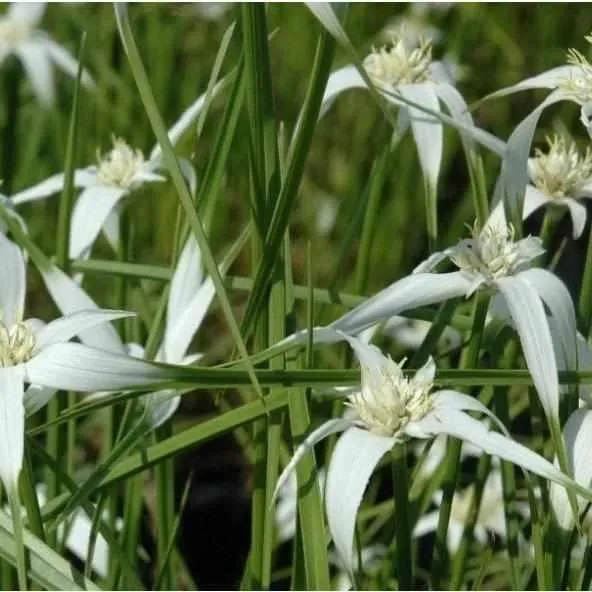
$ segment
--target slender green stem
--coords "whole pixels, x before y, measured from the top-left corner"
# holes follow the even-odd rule
[[[290,147],[286,166],[286,170],[270,221],[265,243],[265,248],[255,277],[253,289],[249,298],[241,326],[245,335],[251,333],[255,321],[267,296],[269,284],[289,219],[289,215],[297,195],[306,160],[319,114],[321,103],[333,58],[335,43],[329,34],[322,32],[318,43],[307,93]]]
[[[450,590],[460,589],[464,578],[466,574],[466,565],[469,548],[473,533],[479,514],[485,486],[490,469],[491,463],[491,457],[488,455],[483,455],[479,461],[474,481],[470,507],[466,519],[460,544],[454,559],[450,583]]]
[[[461,440],[454,439],[449,441],[445,461],[447,469],[443,485],[443,494],[438,521],[432,566],[432,584],[436,590],[439,586],[443,575],[446,553],[446,547],[447,535],[454,494],[459,470],[461,446]],[[461,368],[475,368],[478,363],[481,344],[489,302],[489,297],[483,293],[478,293],[474,302],[473,319],[473,326],[468,345],[461,360]]]
[[[236,322],[232,308],[224,287],[223,281],[210,247],[200,218],[194,206],[192,197],[187,187],[165,127],[157,107],[155,99],[130,27],[126,5],[120,4],[115,6],[115,14],[121,37],[146,112],[163,152],[164,162],[169,170],[181,204],[188,218],[188,222],[200,248],[204,264],[213,281],[219,300],[230,330],[253,386],[259,397],[263,400],[263,395],[254,370],[248,359],[248,353],[240,330]]]
[[[4,95],[5,107],[5,125],[3,131],[2,175],[2,192],[9,195],[13,192],[13,183],[16,159],[19,148],[18,122],[19,118],[19,98],[22,75],[22,68],[16,56],[12,54],[8,59],[4,66],[4,81],[5,91]]]
[[[18,493],[16,488],[8,492],[8,496],[10,504],[14,530],[14,539],[16,550],[16,562],[19,590],[24,591],[28,589],[26,552],[24,542],[24,532],[21,509]]]
[[[437,188],[431,184],[428,180],[425,180],[424,185],[425,206],[426,226],[428,241],[430,252],[435,252],[438,247],[438,228],[437,205]]]
[[[355,293],[362,293],[367,283],[369,269],[372,261],[371,250],[375,235],[375,229],[378,218],[380,201],[393,157],[394,148],[390,146],[389,141],[384,141],[384,147],[374,163],[370,178],[370,187],[368,197],[364,211],[364,219],[358,252],[356,260],[355,281]]]
[[[173,542],[173,526],[175,514],[175,490],[174,459],[170,458],[155,466],[156,501],[157,557],[158,573],[160,574],[162,589],[169,590],[177,588],[178,584],[176,578],[174,561],[169,561],[169,547]],[[173,435],[171,423],[166,421],[157,431],[155,438],[156,442],[165,440]]]
[[[40,539],[45,542],[46,538],[43,523],[41,516],[34,477],[33,468],[29,450],[25,446],[24,464],[20,480],[22,502],[26,509],[28,525],[29,529]]]
[[[471,185],[471,189],[477,222],[480,228],[483,228],[487,220],[489,208],[487,187],[482,158],[477,148],[472,146],[472,141],[470,148],[466,146],[467,156],[467,166],[469,173]]]
[[[408,494],[409,486],[407,460],[407,448],[405,443],[400,443],[395,446],[393,450],[392,471],[395,508],[394,516],[395,520],[396,562],[395,566],[399,590],[412,590],[414,582],[412,545],[409,502]]]
[[[501,461],[502,491],[503,491],[504,509],[506,524],[508,556],[512,586],[514,590],[520,589],[519,553],[519,532],[518,515],[513,506],[516,494],[516,482],[514,465],[506,461]],[[507,389],[496,389],[494,393],[494,403],[498,418],[505,426],[509,426],[510,420],[508,397]],[[517,344],[514,339],[506,349],[504,356],[500,362],[503,367],[512,363],[515,359],[517,351]]]
[[[292,585],[296,586],[304,581],[308,589],[328,589],[330,585],[326,545],[326,533],[323,512],[323,506],[314,451],[310,451],[301,460],[296,469],[298,488],[298,508],[299,532],[304,576],[294,572]],[[302,388],[290,389],[288,400],[289,405],[290,432],[295,443],[299,443],[305,436],[310,427],[311,420],[309,408],[310,390]],[[312,288],[313,267],[312,262],[312,250],[310,242],[307,248],[307,267],[309,288]],[[307,315],[310,327],[315,310],[311,299],[309,299]],[[294,368],[300,365],[298,358],[291,354],[287,363],[288,368]],[[312,364],[312,348],[309,341],[307,360],[307,366]],[[290,293],[292,307],[294,293]]]

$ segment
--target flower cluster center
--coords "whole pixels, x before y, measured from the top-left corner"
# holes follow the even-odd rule
[[[535,158],[531,159],[529,166],[531,177],[535,186],[548,196],[560,199],[567,196],[576,197],[579,190],[592,176],[592,151],[587,147],[584,157],[580,155],[574,142],[567,143],[565,139],[556,135],[553,139],[547,138],[549,148],[546,154],[539,149],[535,150]]]
[[[432,384],[406,379],[401,370],[401,366],[388,359],[386,366],[379,369],[372,369],[362,366],[363,381],[361,391],[349,397],[349,406],[355,409],[361,421],[368,430],[379,435],[390,437],[404,430],[410,421],[420,421],[432,407],[430,392]]]
[[[592,101],[592,65],[584,55],[577,50],[572,48],[568,51],[567,58],[568,65],[576,66],[577,72],[569,76],[559,84],[559,88],[571,96],[573,100],[581,104]],[[586,41],[592,45],[592,36],[590,35],[585,37]]]
[[[144,163],[144,157],[141,151],[132,149],[125,141],[119,138],[113,138],[113,148],[106,156],[101,156],[100,152],[97,152],[98,165],[97,178],[102,183],[128,189],[132,186],[136,179],[136,175],[142,170]]]
[[[481,231],[476,223],[471,230],[472,238],[463,241],[450,250],[450,259],[457,265],[460,270],[472,275],[478,275],[483,276],[489,281],[514,274],[518,271],[528,262],[542,253],[541,240],[537,237],[528,237],[519,241],[514,241],[515,231],[511,224],[504,228],[488,225]]]
[[[13,366],[28,361],[31,357],[36,344],[35,336],[27,325],[23,322],[19,322],[8,328],[0,321],[0,367],[4,367]]]
[[[429,41],[421,40],[418,47],[413,47],[402,37],[393,36],[391,48],[383,47],[375,50],[365,58],[363,65],[371,79],[378,85],[387,85],[393,87],[400,84],[408,84],[424,82],[430,80],[430,67],[432,56],[432,47]]]

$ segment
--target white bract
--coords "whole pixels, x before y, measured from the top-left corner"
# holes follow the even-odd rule
[[[528,181],[528,172],[527,162],[535,130],[543,111],[549,106],[561,101],[576,102],[581,108],[581,120],[590,135],[592,128],[590,118],[592,111],[592,65],[578,50],[570,49],[567,55],[567,64],[552,69],[490,94],[486,99],[504,96],[523,90],[534,89],[548,89],[552,91],[540,105],[536,108],[515,128],[507,142],[503,161],[494,196],[496,203],[504,198],[514,221],[519,220],[522,201]],[[592,36],[588,36],[585,41],[592,44]]]
[[[18,2],[10,4],[7,11],[0,19],[0,61],[4,61],[11,55],[15,55],[21,62],[36,96],[40,103],[46,107],[51,106],[55,99],[55,92],[53,76],[53,66],[56,66],[75,79],[77,75],[78,67],[77,60],[65,49],[49,37],[46,32],[37,28],[43,16],[45,9],[45,3],[30,3]],[[82,83],[90,87],[95,85],[85,69],[82,74]]]
[[[569,467],[574,480],[587,488],[592,487],[592,464],[590,460],[590,451],[592,447],[592,410],[588,407],[583,407],[572,413],[564,427],[563,434],[566,444]],[[553,485],[550,489],[550,500],[557,522],[561,528],[567,531],[571,531],[575,525],[574,513],[566,492]],[[592,516],[589,510],[582,520],[578,520],[585,530],[588,537],[592,536]],[[577,496],[578,509],[581,514],[588,506],[589,502]]]
[[[119,211],[123,200],[147,183],[165,181],[164,177],[156,172],[163,168],[161,147],[157,144],[146,159],[142,151],[131,147],[123,139],[113,137],[113,149],[106,154],[97,153],[97,164],[74,171],[74,186],[83,189],[77,200],[72,213],[69,252],[70,259],[87,256],[101,230],[115,250],[119,242]],[[64,184],[64,173],[54,175],[34,186],[12,195],[11,203],[17,205],[46,198],[63,190]],[[170,129],[168,133],[171,143],[176,144],[185,132],[196,120],[206,103],[207,93],[204,93],[188,108]],[[186,159],[179,159],[179,164],[193,191],[195,190],[195,173],[191,164]],[[212,97],[223,87],[220,81],[211,92]]]
[[[473,140],[477,140],[498,154],[503,154],[504,144],[499,139],[475,127],[467,106],[459,92],[449,83],[450,78],[446,73],[446,68],[431,59],[431,43],[426,40],[415,41],[406,37],[404,31],[392,35],[391,46],[375,50],[363,60],[363,66],[375,87],[389,103],[399,108],[398,123],[394,138],[399,138],[410,126],[415,141],[424,178],[429,192],[435,195],[440,170],[443,146],[443,132],[441,119],[460,129],[465,149],[470,152]],[[321,116],[326,113],[339,94],[349,89],[360,88],[367,89],[366,81],[354,65],[349,65],[332,73],[328,80],[321,106]],[[451,117],[447,117],[442,113],[441,104],[445,106]],[[405,100],[413,103],[418,106],[406,105]],[[439,118],[433,114],[441,114]]]
[[[413,319],[401,316],[395,315],[386,322],[383,327],[382,332],[393,339],[397,344],[406,349],[417,350],[425,340],[432,326],[431,322],[419,319]],[[459,347],[462,341],[462,337],[458,331],[451,327],[446,327],[442,333],[438,343],[444,350]]]
[[[58,319],[46,325],[37,319],[23,320],[26,285],[25,261],[20,250],[0,233],[0,258],[3,280],[0,284],[0,476],[9,496],[15,496],[23,457],[25,415],[35,411],[45,404],[57,389],[92,392],[99,389],[114,390],[164,382],[169,373],[161,368],[124,355],[108,352],[68,341],[81,333],[107,322],[131,315],[126,312],[95,309],[81,311]]]
[[[592,150],[588,147],[582,157],[575,144],[560,136],[556,136],[552,139],[546,138],[549,147],[546,153],[537,149],[534,157],[528,160],[528,173],[531,181],[526,187],[524,198],[522,219],[525,219],[538,209],[547,206],[556,206],[568,208],[572,220],[573,234],[574,239],[580,238],[584,230],[587,216],[587,209],[578,200],[585,198],[592,198]],[[492,213],[491,218],[501,222],[505,220],[503,205],[500,201]]]
[[[293,457],[280,477],[275,492],[281,489],[295,466],[314,444],[330,434],[343,431],[334,449],[327,472],[325,503],[330,533],[349,573],[354,571],[354,536],[355,518],[367,484],[378,462],[395,445],[409,438],[429,439],[444,434],[470,442],[483,451],[514,463],[545,478],[566,485],[573,483],[551,463],[524,446],[503,435],[490,431],[484,424],[468,415],[465,411],[474,411],[485,414],[503,428],[489,410],[476,399],[452,390],[431,391],[435,374],[435,364],[431,358],[410,380],[404,376],[400,366],[374,346],[365,344],[350,336],[342,335],[353,349],[361,365],[361,387],[359,392],[348,397],[348,405],[356,412],[351,419],[332,419],[311,433],[296,450]]]
[[[501,474],[499,469],[494,469],[488,476],[484,486],[480,507],[473,533],[478,542],[482,545],[486,545],[488,541],[488,531],[505,540],[507,535]],[[474,485],[470,486],[454,494],[447,534],[447,546],[450,553],[454,554],[459,548],[471,508],[474,495]],[[417,537],[436,531],[439,518],[439,510],[435,510],[420,517],[414,528],[413,534]],[[518,502],[512,507],[525,518],[529,516],[529,505],[524,502]],[[441,492],[437,492],[433,499],[439,507],[443,497]],[[559,490],[563,488],[553,485]]]
[[[57,533],[60,540],[64,542],[67,549],[82,561],[87,561],[90,550],[90,539],[92,531],[92,521],[83,509],[77,508],[68,519],[67,524],[62,523],[58,526]],[[108,576],[109,554],[109,546],[103,535],[99,532],[96,538],[91,564],[94,570],[99,576],[104,578]],[[36,488],[38,502],[41,507],[47,503],[46,484],[40,483]],[[107,526],[109,522],[109,511],[103,510],[102,520]],[[119,530],[123,527],[123,520],[117,517],[115,527]]]
[[[458,244],[440,253],[435,253],[417,267],[414,273],[394,283],[327,326],[313,329],[314,343],[332,343],[342,339],[341,333],[356,334],[374,324],[407,310],[442,302],[453,298],[471,296],[478,288],[499,296],[495,311],[497,315],[501,304],[506,315],[510,317],[520,340],[524,356],[547,417],[558,425],[559,389],[556,360],[545,305],[558,331],[558,341],[570,368],[577,367],[575,310],[569,292],[560,279],[546,269],[530,268],[531,261],[544,252],[539,238],[528,237],[515,242],[513,228],[490,222],[480,231],[474,226],[471,239],[461,240]],[[432,273],[433,269],[445,259],[449,259],[458,267],[458,271],[446,273]],[[302,331],[287,338],[282,344],[306,341],[308,331]]]
[[[278,489],[275,507],[275,521],[277,532],[278,542],[283,542],[288,541],[293,539],[296,533],[296,520],[298,492],[298,486],[296,473],[292,472],[288,476],[281,487]],[[321,493],[323,492],[326,480],[326,471],[322,467],[318,472],[317,477]]]
[[[211,278],[204,278],[199,247],[191,234],[183,247],[171,280],[163,339],[158,349],[155,361],[186,365],[199,361],[201,354],[186,354],[192,340],[202,323],[215,295],[215,288]],[[64,314],[70,314],[81,310],[98,309],[97,305],[78,284],[57,268],[53,267],[41,271],[44,281],[55,303]],[[82,343],[116,353],[127,352],[137,358],[144,358],[144,348],[138,344],[124,344],[118,334],[108,325],[91,332],[83,332],[79,335]],[[170,418],[179,405],[180,397],[177,391],[167,389],[147,395],[142,399],[148,410],[150,427],[157,427]],[[221,264],[221,271],[224,275],[233,255]]]
[[[200,354],[186,354],[192,340],[200,327],[215,296],[215,288],[211,278],[204,279],[199,246],[194,237],[190,235],[181,253],[171,281],[163,339],[155,357],[156,361],[185,365],[196,363],[203,356]],[[169,389],[156,392],[145,397],[145,402],[150,414],[151,427],[157,427],[170,418],[178,407],[180,400],[178,392]]]

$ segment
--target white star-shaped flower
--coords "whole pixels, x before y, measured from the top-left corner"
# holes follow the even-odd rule
[[[574,239],[580,238],[584,230],[587,217],[587,210],[579,201],[585,198],[592,198],[592,150],[588,148],[582,157],[575,144],[560,136],[547,138],[548,152],[537,149],[534,157],[529,159],[527,165],[530,182],[525,189],[522,218],[525,219],[538,209],[547,206],[568,208],[571,217]],[[503,204],[499,202],[492,213],[491,218],[502,223],[506,220]]]
[[[0,19],[0,61],[6,60],[10,55],[15,55],[22,63],[32,87],[40,103],[45,106],[51,106],[55,99],[55,91],[53,77],[53,64],[72,77],[76,79],[78,68],[77,60],[65,49],[49,37],[46,32],[37,29],[45,10],[45,3],[27,2],[10,3],[7,11]],[[89,87],[95,85],[87,72],[83,70],[82,83]]]
[[[0,431],[1,435],[0,456],[0,478],[11,498],[17,495],[17,484],[23,457],[25,415],[34,412],[47,403],[57,389],[90,392],[98,390],[119,390],[136,386],[162,383],[166,378],[166,371],[154,365],[123,355],[68,342],[74,337],[104,323],[131,315],[127,312],[96,309],[84,310],[60,318],[46,325],[38,319],[23,320],[26,279],[25,261],[19,248],[0,234],[0,258],[3,280],[0,284]]]
[[[133,148],[123,139],[113,137],[113,149],[104,155],[98,152],[96,164],[74,171],[74,185],[83,190],[77,200],[72,213],[69,256],[74,259],[88,255],[98,235],[102,230],[110,244],[116,249],[119,241],[119,211],[123,201],[146,183],[166,181],[164,177],[156,172],[163,168],[161,146],[156,144],[147,159],[140,149]],[[14,206],[43,199],[62,191],[64,186],[64,173],[54,175],[34,186],[14,194],[10,199]],[[204,93],[186,110],[168,132],[171,142],[175,145],[195,121],[204,107],[208,94]],[[193,192],[195,188],[195,172],[190,162],[180,157],[179,164]],[[211,92],[212,97],[224,87],[224,80],[216,84]]]
[[[558,277],[547,270],[531,267],[532,261],[544,252],[539,237],[529,237],[515,241],[513,228],[491,221],[481,231],[474,225],[471,238],[462,240],[456,245],[430,257],[416,268],[414,273],[397,281],[327,326],[313,329],[314,343],[332,343],[342,339],[342,334],[355,335],[374,324],[411,309],[443,302],[453,298],[470,296],[478,289],[497,295],[496,306],[491,308],[495,315],[511,319],[520,340],[525,358],[544,410],[554,429],[558,428],[559,390],[556,360],[546,307],[558,334],[558,341],[567,361],[567,368],[577,368],[575,309],[568,290]],[[458,271],[447,273],[432,273],[433,269],[445,259],[449,259],[458,267]],[[306,342],[308,331],[302,331],[287,338],[281,343]]]
[[[425,38],[415,39],[403,29],[391,33],[391,46],[374,49],[363,61],[363,66],[371,80],[387,102],[399,108],[397,129],[394,137],[399,138],[410,127],[414,138],[421,167],[428,191],[432,194],[436,194],[443,150],[443,130],[441,120],[420,108],[406,104],[402,99],[412,102],[434,113],[442,113],[442,104],[452,117],[446,120],[459,129],[467,148],[474,139],[499,154],[503,153],[504,145],[502,141],[481,129],[476,128],[464,99],[452,84],[445,67],[439,62],[432,61],[432,43]],[[328,80],[321,106],[321,117],[326,113],[339,95],[346,90],[358,88],[367,89],[367,83],[354,65],[348,65],[332,73]]]
[[[332,433],[343,432],[334,449],[327,472],[325,503],[329,529],[336,547],[349,573],[354,572],[354,532],[356,515],[369,479],[381,458],[397,444],[409,438],[430,439],[442,433],[470,442],[483,451],[514,463],[545,478],[567,486],[574,486],[573,482],[544,458],[506,436],[488,430],[484,424],[468,415],[466,410],[483,413],[503,427],[491,412],[476,399],[452,390],[432,391],[436,365],[431,358],[411,379],[405,377],[399,364],[384,355],[374,346],[365,344],[353,337],[343,335],[355,352],[361,367],[361,387],[359,392],[348,397],[348,404],[355,412],[353,417],[330,420],[311,433],[297,449],[278,481],[276,492],[281,489],[295,466],[314,444]]]
[[[578,104],[581,109],[581,120],[590,135],[592,131],[591,118],[592,112],[592,66],[584,55],[577,50],[569,49],[567,56],[567,64],[554,68],[488,95],[485,99],[500,97],[524,90],[535,89],[551,89],[550,93],[541,104],[516,126],[507,143],[501,170],[494,196],[496,205],[504,196],[512,212],[524,197],[530,171],[527,163],[535,130],[543,111],[549,106],[561,101],[569,101]],[[586,41],[592,45],[592,36],[586,36]],[[515,216],[519,217],[519,212],[516,208]]]

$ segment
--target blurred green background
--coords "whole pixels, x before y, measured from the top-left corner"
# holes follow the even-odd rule
[[[401,4],[351,4],[345,27],[361,57],[389,40],[386,28],[398,26],[407,18],[409,30],[420,25],[435,35],[434,58],[453,60],[462,74],[457,86],[469,104],[498,89],[563,63],[569,46],[587,52],[584,36],[591,31],[586,4],[489,4],[415,5]],[[318,125],[292,220],[292,258],[296,282],[306,283],[306,245],[313,243],[315,286],[350,291],[355,289],[355,267],[370,172],[390,129],[368,93],[351,90],[341,96]],[[82,92],[76,167],[96,163],[97,151],[108,152],[113,134],[148,153],[155,142],[117,34],[112,4],[49,4],[42,26],[58,42],[77,54],[83,32],[87,35],[84,63],[97,83],[97,93]],[[204,18],[205,4],[130,4],[130,20],[163,118],[170,125],[205,90],[222,36],[236,15],[232,7],[217,18]],[[408,136],[395,153],[381,200],[364,293],[370,294],[410,271],[427,253],[423,184],[413,141]],[[63,170],[74,83],[57,71],[58,100],[54,110],[42,110],[24,79],[20,87],[16,142],[0,141],[3,156],[10,150],[15,166],[7,193],[18,191]],[[274,32],[270,47],[277,119],[290,134],[302,105],[320,27],[303,4],[269,4],[269,30]],[[170,265],[179,202],[170,184],[149,184],[136,193],[125,208],[133,239],[131,258],[134,262]],[[249,220],[246,111],[237,133],[225,171],[226,178],[209,232],[214,252],[219,256]],[[456,132],[447,130],[439,191],[439,222],[442,246],[457,241],[473,218],[464,158]],[[473,114],[478,125],[505,140],[517,124],[538,104],[545,93],[530,91],[483,104]],[[20,208],[32,237],[48,255],[54,254],[58,196]],[[176,152],[192,159],[199,177],[203,174],[227,97],[223,92],[213,103],[199,142],[188,132]],[[546,111],[534,139],[539,146],[549,131],[564,128],[582,142],[589,141],[578,121],[578,106],[563,103]],[[198,335],[196,348],[223,360],[233,347],[221,315],[213,314]],[[102,307],[114,306],[117,301],[117,279],[88,273],[84,285]],[[47,318],[55,311],[37,275],[32,271],[28,297],[29,315]],[[132,305],[147,320],[155,310],[162,283],[143,281]],[[0,70],[1,127],[8,128],[6,98],[10,79],[5,68]],[[240,50],[240,31],[235,31],[222,73],[232,70]],[[484,151],[488,186],[493,189],[500,159]],[[251,274],[247,248],[230,272],[242,276]],[[114,257],[103,238],[99,240],[92,256],[100,258]],[[345,54],[337,49],[333,70],[348,63]],[[232,294],[239,313],[247,294]],[[320,312],[334,319],[336,313],[328,309]]]
[[[572,45],[585,51],[584,35],[588,33],[587,5],[547,4],[543,7],[530,4],[351,4],[346,28],[361,57],[389,39],[383,31],[407,18],[409,30],[417,23],[436,33],[435,58],[448,57],[459,64],[463,75],[458,85],[469,104],[497,89],[564,62],[567,49]],[[295,274],[303,279],[303,247],[308,238],[314,241],[316,285],[348,288],[348,272],[356,255],[360,208],[364,208],[364,189],[372,164],[387,128],[378,108],[366,93],[351,91],[341,96],[318,126],[293,220]],[[83,93],[77,167],[94,163],[97,149],[109,151],[112,134],[125,138],[130,144],[149,152],[154,141],[116,33],[112,7],[106,4],[49,4],[43,24],[51,36],[77,54],[82,32],[87,34],[85,63],[99,85],[97,94]],[[130,17],[163,117],[171,124],[206,87],[221,36],[235,16],[232,7],[215,20],[203,18],[204,7],[190,4],[131,4]],[[413,142],[408,137],[394,159],[382,200],[367,290],[379,288],[407,271],[425,254],[426,244],[423,220],[423,189]],[[1,147],[14,153],[13,190],[19,190],[63,169],[66,134],[73,92],[73,81],[57,72],[58,100],[55,110],[45,111],[38,106],[26,82],[21,86],[17,144]],[[298,5],[269,5],[270,31],[275,30],[271,51],[277,118],[291,131],[302,103],[319,28],[305,7]],[[143,189],[128,208],[133,224],[136,261],[167,264],[170,258],[177,203],[170,185]],[[226,170],[226,187],[219,201],[210,234],[217,253],[238,232],[237,220],[247,220],[246,134],[239,128]],[[443,244],[458,237],[472,217],[470,202],[466,199],[467,177],[456,133],[448,132],[440,188],[440,224]],[[479,125],[505,140],[515,125],[542,99],[539,92],[527,92],[485,104],[474,113]],[[199,144],[188,133],[177,152],[191,156],[199,175],[203,171],[225,100],[223,95],[215,102]],[[57,218],[56,198],[28,206],[23,210],[33,236],[49,254],[54,250],[54,233],[48,231],[48,222]],[[570,105],[548,110],[542,125],[551,129],[559,112],[567,128],[580,135],[577,107]],[[488,182],[492,188],[499,164],[495,156],[485,153]],[[236,31],[223,70],[232,68],[238,54],[240,38]],[[346,57],[338,49],[334,67],[345,65]],[[111,256],[106,246],[100,244],[96,256]],[[246,261],[239,261],[236,272],[247,274]],[[335,228],[327,227],[336,207]],[[320,229],[318,218],[323,213],[328,217]],[[543,140],[544,131],[538,130],[535,140]]]

